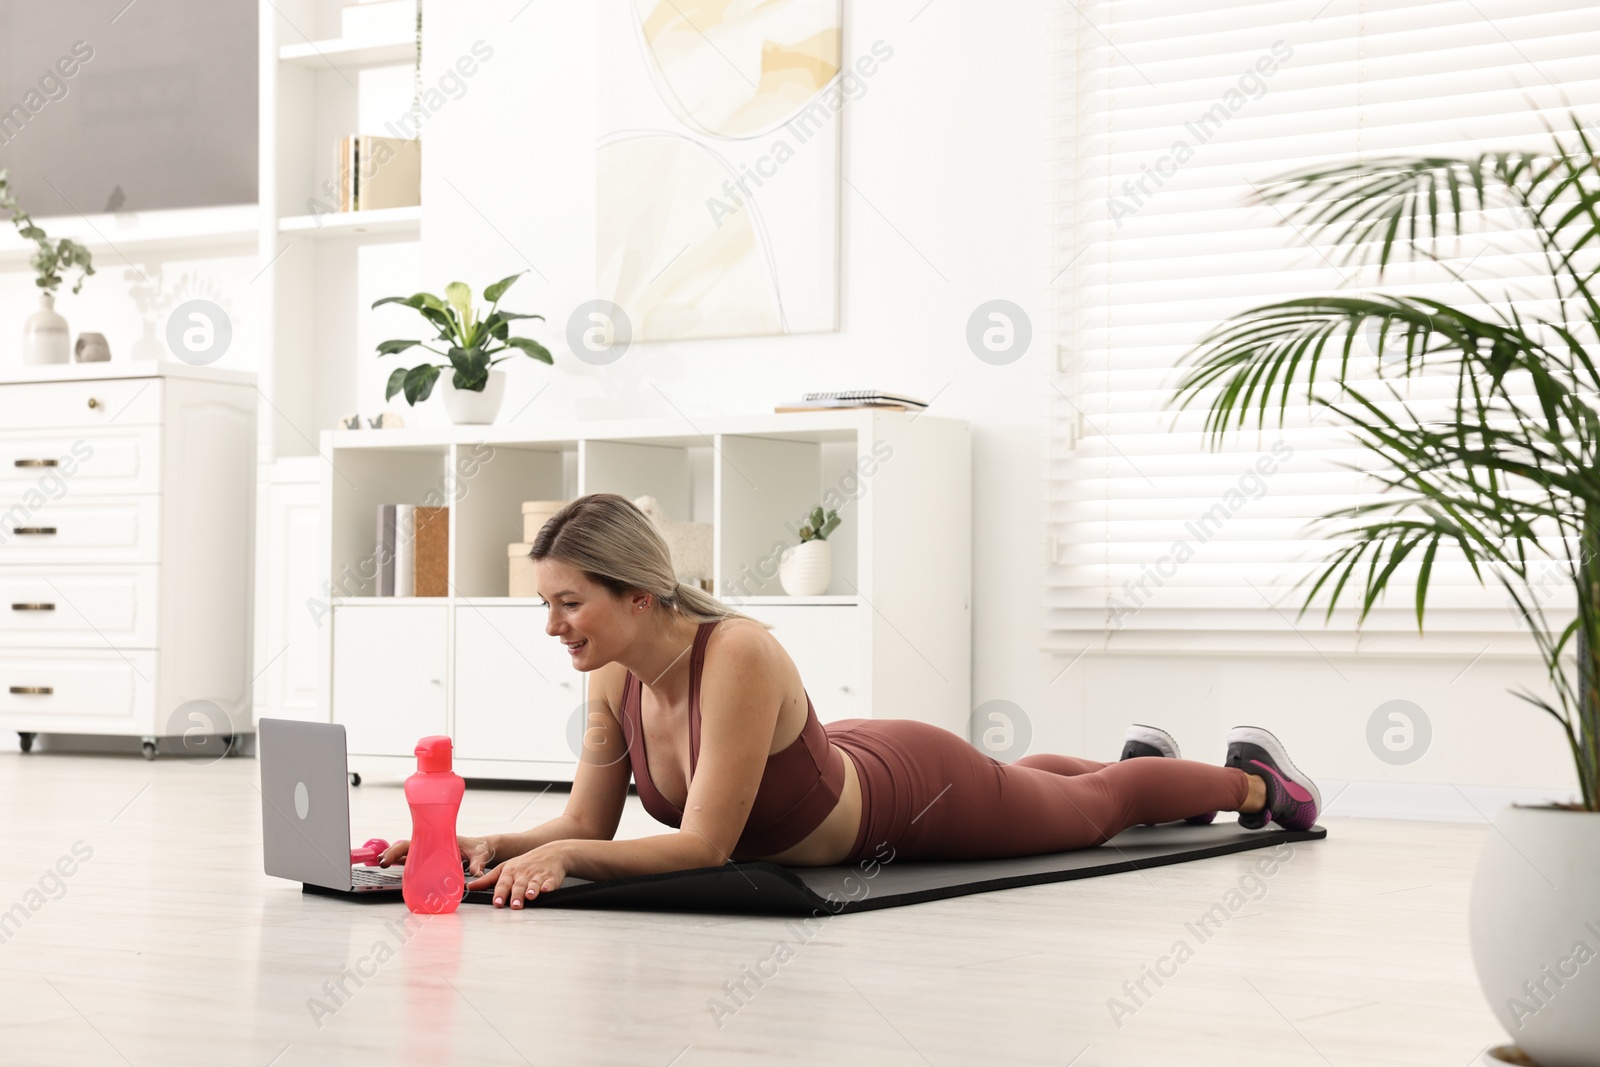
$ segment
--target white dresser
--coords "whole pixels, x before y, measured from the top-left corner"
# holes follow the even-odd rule
[[[38,733],[139,736],[148,759],[163,745],[178,753],[221,752],[229,746],[204,738],[251,732],[251,612],[257,393],[252,374],[201,367],[116,362],[0,369],[0,729],[16,731],[26,752]]]

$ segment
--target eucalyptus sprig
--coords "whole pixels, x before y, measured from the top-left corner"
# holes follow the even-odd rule
[[[24,239],[33,241],[38,249],[29,261],[36,274],[35,285],[51,294],[63,283],[62,272],[78,269],[78,278],[72,289],[74,295],[80,291],[86,277],[95,273],[90,252],[85,246],[68,238],[53,240],[34,222],[29,214],[20,208],[11,191],[8,179],[8,170],[0,168],[0,210],[10,212],[10,220]]]
[[[543,345],[533,339],[511,335],[511,322],[524,319],[543,320],[544,316],[499,310],[499,300],[525,271],[507,277],[485,288],[482,296],[491,305],[481,318],[477,313],[470,288],[463,282],[452,282],[445,288],[445,299],[423,291],[408,297],[393,296],[374,301],[373,308],[394,302],[416,310],[438,332],[433,341],[444,346],[443,351],[422,340],[387,340],[376,346],[380,358],[420,347],[441,357],[445,362],[432,362],[394,369],[387,382],[386,400],[401,392],[411,406],[428,398],[443,368],[453,368],[452,384],[457,390],[482,391],[487,384],[490,367],[512,356],[496,354],[516,351],[547,364],[553,364],[553,356]]]

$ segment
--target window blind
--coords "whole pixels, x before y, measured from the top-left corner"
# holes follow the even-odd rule
[[[1600,11],[1588,0],[1294,0],[1223,0],[1201,6],[1181,0],[1083,0],[1059,12],[1055,193],[1057,360],[1052,375],[1046,490],[1046,645],[1063,650],[1535,654],[1526,625],[1497,581],[1480,587],[1464,560],[1439,559],[1431,581],[1425,637],[1418,637],[1409,568],[1359,629],[1352,596],[1325,622],[1326,597],[1300,617],[1306,586],[1294,588],[1339,546],[1310,521],[1338,508],[1379,500],[1374,458],[1329,413],[1292,398],[1283,424],[1232,431],[1218,450],[1202,434],[1203,403],[1183,412],[1171,405],[1181,361],[1207,332],[1240,310],[1298,296],[1346,292],[1420,295],[1482,310],[1513,297],[1522,309],[1553,316],[1553,290],[1533,239],[1510,209],[1491,210],[1436,247],[1442,263],[1393,263],[1381,282],[1374,267],[1347,263],[1328,235],[1285,223],[1285,213],[1251,195],[1273,177],[1314,163],[1335,165],[1394,155],[1471,156],[1498,149],[1552,150],[1547,127],[1600,121]],[[1455,386],[1447,374],[1415,381],[1399,391],[1423,417],[1442,411]],[[1571,601],[1559,565],[1548,564],[1538,587],[1548,611]],[[1362,338],[1375,364],[1397,353],[1379,351],[1375,331]]]

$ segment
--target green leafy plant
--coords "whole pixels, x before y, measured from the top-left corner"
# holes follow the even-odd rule
[[[373,302],[373,308],[394,302],[414,309],[438,332],[434,343],[444,344],[444,351],[421,340],[387,340],[376,346],[379,357],[397,354],[418,346],[443,358],[445,362],[431,362],[394,370],[387,381],[385,399],[389,399],[401,391],[409,405],[428,399],[442,370],[453,368],[452,384],[457,390],[482,391],[487,384],[490,367],[512,356],[496,354],[516,351],[547,364],[554,364],[551,354],[542,344],[528,338],[511,335],[511,322],[524,319],[543,320],[543,316],[499,310],[499,299],[524,272],[517,273],[486,287],[482,296],[490,304],[487,313],[478,317],[470,288],[463,282],[453,282],[445,288],[445,299],[423,291],[408,297],[391,296]]]
[[[38,249],[29,261],[36,274],[35,285],[53,295],[63,282],[62,273],[76,268],[78,277],[71,291],[75,294],[80,291],[86,277],[95,273],[90,252],[85,246],[67,238],[53,240],[34,222],[29,214],[20,208],[11,192],[7,169],[0,169],[0,210],[11,212],[10,220],[24,239],[33,241]]]
[[[1492,572],[1530,626],[1554,693],[1554,703],[1526,689],[1515,694],[1560,722],[1577,769],[1585,810],[1600,811],[1600,549],[1600,415],[1595,406],[1600,380],[1593,354],[1600,334],[1600,295],[1595,288],[1600,245],[1600,160],[1582,123],[1573,117],[1573,133],[1552,131],[1553,152],[1497,152],[1470,158],[1393,158],[1285,175],[1262,193],[1290,222],[1332,235],[1351,262],[1376,262],[1379,280],[1395,256],[1439,261],[1437,241],[1461,235],[1505,207],[1536,240],[1552,293],[1536,297],[1554,312],[1547,316],[1509,291],[1473,312],[1421,296],[1315,296],[1260,306],[1231,318],[1201,341],[1177,390],[1177,404],[1207,403],[1206,431],[1213,441],[1253,417],[1261,427],[1275,405],[1280,426],[1291,391],[1303,383],[1308,403],[1336,414],[1363,447],[1382,460],[1380,501],[1324,515],[1333,536],[1348,543],[1326,558],[1306,596],[1302,614],[1324,593],[1330,618],[1342,595],[1358,590],[1363,622],[1409,559],[1415,563],[1415,613],[1421,631],[1431,576],[1442,555],[1467,561],[1481,585]],[[1454,378],[1454,396],[1445,414],[1424,418],[1394,383],[1427,375]],[[1576,592],[1576,616],[1549,620],[1544,612],[1552,577]],[[1365,354],[1353,344],[1364,331],[1378,340]]]
[[[811,540],[822,541],[838,527],[840,520],[835,510],[829,510],[825,513],[820,505],[813,508],[805,522],[798,531],[802,543]]]

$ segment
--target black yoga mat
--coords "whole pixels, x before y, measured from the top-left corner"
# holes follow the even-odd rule
[[[766,862],[745,862],[659,874],[597,881],[568,877],[560,889],[541,893],[524,910],[549,907],[799,915],[868,911],[1002,889],[1125,872],[1327,837],[1320,825],[1306,831],[1246,830],[1231,821],[1204,826],[1180,824],[1129,828],[1103,845],[1087,849],[1014,859],[943,862],[896,861],[816,868],[792,868]],[[463,903],[493,904],[490,891],[469,891]]]

